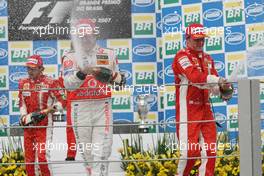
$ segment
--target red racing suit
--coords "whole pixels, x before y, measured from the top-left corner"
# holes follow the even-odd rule
[[[44,75],[40,75],[35,81],[29,78],[21,79],[19,82],[19,104],[21,116],[22,117],[31,113],[35,112],[39,112],[56,103],[59,107],[66,107],[66,101],[62,97],[60,91],[56,90],[50,90],[49,88],[53,89],[57,87],[57,85],[52,78],[50,78]],[[25,159],[26,163],[35,163],[35,157],[37,156],[39,162],[47,162],[47,157],[49,156],[49,152],[47,148],[44,148],[48,142],[51,142],[52,134],[52,128],[24,128],[24,137]],[[48,114],[42,121],[38,122],[35,126],[52,126],[52,115]],[[39,164],[41,174],[47,176],[51,175],[51,170],[49,164]],[[35,171],[34,164],[28,164],[26,166],[27,176],[35,176]]]
[[[106,85],[96,80],[91,74],[80,78],[78,74],[80,70],[77,64],[77,58],[74,52],[70,52],[63,58],[63,67],[64,85],[68,90],[69,88],[67,96],[71,101],[71,108],[70,108],[72,119],[74,126],[81,126],[88,125],[89,127],[75,127],[74,130],[77,141],[80,146],[86,146],[86,148],[81,148],[85,161],[100,160],[107,160],[111,153],[112,139],[112,127],[110,126],[112,123],[111,91]],[[86,59],[96,60],[96,65],[98,66],[105,67],[114,71],[119,71],[116,58],[113,50],[102,48],[96,46],[89,54]],[[88,162],[87,167],[88,174],[95,175],[108,175],[108,163],[97,163],[89,164]],[[94,125],[104,125],[104,127],[91,127]]]
[[[67,157],[75,158],[76,156],[76,141],[74,132],[73,127],[66,127],[66,131],[67,149]],[[66,109],[67,109],[66,114],[66,125],[68,126],[72,126],[71,115],[71,101],[69,97],[67,97],[67,92],[65,89],[64,93],[65,92],[67,98],[67,102]],[[64,88],[63,78],[61,77],[59,77],[58,81],[59,87]]]
[[[205,157],[209,156],[211,157],[216,155],[216,126],[215,122],[195,123],[180,123],[182,122],[202,120],[214,120],[209,100],[209,90],[219,85],[213,83],[218,83],[219,79],[217,72],[215,69],[213,59],[207,54],[203,52],[196,52],[187,48],[179,51],[175,57],[172,66],[173,71],[175,75],[176,91],[176,122],[180,122],[176,126],[177,134],[181,151],[181,158],[186,158],[179,161],[178,171],[180,175],[188,176],[195,162],[195,159],[184,160],[187,158],[192,157],[198,157],[200,156]],[[199,175],[204,175],[209,176],[214,175],[215,158],[210,158],[206,159],[203,159],[199,170]],[[206,83],[204,84],[191,84],[193,83]],[[181,147],[185,146],[188,148],[181,148]]]

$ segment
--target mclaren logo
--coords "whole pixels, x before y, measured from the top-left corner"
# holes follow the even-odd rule
[[[54,57],[57,53],[56,49],[49,47],[40,47],[34,50],[34,52],[35,54],[40,55],[44,58],[49,58]]]
[[[254,16],[254,17],[262,15],[264,12],[264,4],[259,4],[255,3],[251,5],[250,5],[245,9],[245,13],[249,16]]]
[[[219,61],[215,61],[215,69],[219,72],[223,71],[225,67],[225,64],[223,62]]]
[[[154,0],[133,0],[132,3],[136,6],[140,7],[144,7],[151,6],[154,2]]]
[[[181,16],[177,14],[173,13],[172,13],[170,14],[169,14],[163,17],[163,20],[164,24],[169,25],[175,25],[181,22]]]
[[[146,56],[154,54],[156,50],[155,47],[151,46],[153,45],[147,44],[142,44],[140,45],[139,45],[133,48],[133,52],[137,55],[142,56]]]
[[[170,77],[174,77],[174,75],[171,65],[170,65],[166,67],[165,70],[165,74]]]
[[[7,55],[7,51],[4,49],[0,48],[0,59],[2,59],[6,57]]]
[[[225,39],[226,43],[230,45],[234,45],[241,44],[245,39],[245,35],[242,33],[238,32],[234,32],[230,34],[225,37]]]
[[[11,74],[9,78],[13,83],[18,83],[19,79],[22,79],[27,77],[29,75],[25,72],[16,72],[12,74]]]
[[[210,9],[206,10],[203,14],[203,18],[206,20],[211,21],[215,21],[221,18],[222,16],[222,11],[218,9],[213,8],[215,9]]]

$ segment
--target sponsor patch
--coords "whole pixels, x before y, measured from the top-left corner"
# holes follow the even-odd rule
[[[100,55],[98,54],[96,55],[97,61],[97,65],[109,65],[109,60],[108,55],[102,55],[104,54]]]
[[[26,97],[31,96],[31,92],[22,92],[22,95]]]
[[[185,69],[190,66],[192,66],[192,65],[189,59],[187,59],[189,58],[185,56],[179,59],[179,63],[183,69]]]
[[[65,70],[68,70],[72,68],[73,67],[73,63],[72,60],[66,60],[63,62],[63,66]]]

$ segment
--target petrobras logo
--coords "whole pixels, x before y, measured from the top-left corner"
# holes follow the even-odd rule
[[[54,57],[57,53],[56,49],[51,47],[40,47],[36,49],[35,48],[34,53],[40,55],[44,58],[50,58]]]
[[[264,68],[264,60],[258,60],[260,59],[256,60],[248,60],[248,67],[253,68],[251,69],[259,70]]]
[[[175,13],[170,13],[172,14],[169,14],[163,17],[163,23],[167,25],[175,25],[181,22],[181,16],[180,15]]]
[[[163,79],[163,70],[160,70],[158,73],[158,77],[161,79]]]
[[[225,40],[227,44],[232,45],[237,45],[242,43],[245,39],[245,35],[242,33],[238,32],[235,32],[231,33],[225,37]]]
[[[7,7],[7,3],[6,0],[2,0],[0,3],[0,11],[6,8]]]
[[[210,21],[214,21],[219,20],[222,16],[223,15],[221,10],[219,9],[218,9],[212,8],[214,9],[209,9],[204,12],[203,14],[203,18],[206,20]]]
[[[216,68],[217,72],[220,72],[224,70],[225,66],[225,64],[221,61],[215,61],[215,70]]]
[[[130,71],[122,69],[123,70],[120,70],[121,73],[125,73],[124,74],[127,80],[130,79],[131,79],[132,75],[132,73]]]
[[[12,74],[9,76],[9,79],[14,83],[18,83],[20,79],[26,78],[28,75],[26,72],[16,72]]]
[[[171,65],[168,65],[165,69],[165,74],[170,77],[174,77],[174,75]]]
[[[136,6],[140,7],[144,7],[151,6],[154,2],[154,0],[133,0],[132,3]]]
[[[133,52],[137,55],[142,56],[148,56],[154,54],[156,50],[155,47],[149,44],[140,44],[142,45],[138,45],[133,48]]]
[[[2,109],[8,106],[8,99],[5,95],[1,95],[0,100],[0,109]]]
[[[264,6],[263,4],[259,4],[255,3],[251,5],[250,5],[245,9],[245,13],[249,16],[254,16],[254,17],[262,15],[264,12]]]
[[[226,116],[224,114],[217,112],[215,113],[215,117],[218,123],[220,124],[224,124],[226,119]]]
[[[7,55],[7,51],[5,49],[1,48],[0,49],[0,59],[4,59]]]
[[[165,122],[168,123],[163,126],[167,126],[166,125],[171,128],[176,128],[175,123],[176,123],[175,116],[170,116],[172,117],[167,118]]]

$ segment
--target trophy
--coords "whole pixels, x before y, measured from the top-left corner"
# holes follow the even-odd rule
[[[140,121],[140,123],[139,128],[138,126],[140,132],[148,132],[149,128],[149,125],[146,125],[147,113],[148,115],[149,107],[148,100],[150,97],[150,95],[148,94],[141,94],[136,97],[137,105],[137,111],[139,115]]]

